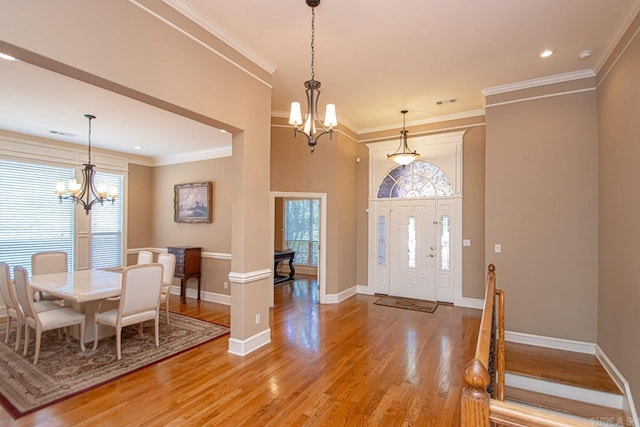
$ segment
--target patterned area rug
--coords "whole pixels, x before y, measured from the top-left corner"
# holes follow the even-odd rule
[[[430,313],[434,312],[439,303],[430,301],[399,297],[389,296],[384,296],[373,303],[378,305],[401,308],[406,309]]]
[[[81,353],[78,341],[73,339],[68,344],[65,339],[60,340],[56,331],[48,331],[43,334],[40,354],[38,364],[33,366],[34,347],[33,333],[31,333],[31,344],[26,358],[22,356],[22,345],[19,353],[12,350],[15,342],[15,327],[12,328],[9,345],[4,344],[5,334],[5,324],[0,325],[0,402],[12,416],[18,417],[120,377],[146,366],[160,361],[228,333],[229,328],[208,322],[170,312],[170,323],[166,325],[165,314],[161,313],[159,336],[161,345],[155,348],[154,329],[153,322],[144,322],[143,338],[138,336],[136,325],[122,329],[122,359],[117,361],[115,336],[100,339],[95,354],[91,349],[93,343],[87,344],[87,351]]]

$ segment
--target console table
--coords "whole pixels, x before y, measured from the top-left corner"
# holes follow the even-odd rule
[[[282,251],[274,251],[274,285],[286,281],[293,280],[295,272],[293,264],[295,253],[292,249],[287,249]],[[280,263],[288,259],[290,271],[288,276],[280,275],[278,273],[278,267]]]
[[[198,286],[197,299],[200,300],[201,288],[201,247],[185,246],[173,246],[167,248],[169,253],[174,254],[176,258],[175,277],[180,279],[180,291],[181,303],[186,303],[186,283],[191,278],[197,278]]]

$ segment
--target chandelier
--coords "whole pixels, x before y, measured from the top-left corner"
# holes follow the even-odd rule
[[[55,191],[58,195],[61,204],[63,199],[71,199],[83,207],[87,215],[95,203],[99,202],[102,206],[105,201],[109,201],[113,204],[117,195],[117,187],[111,186],[108,190],[104,181],[100,182],[96,188],[94,183],[95,173],[95,165],[91,163],[91,120],[97,118],[89,113],[83,116],[88,119],[89,123],[88,130],[88,162],[83,164],[84,167],[82,171],[83,180],[82,184],[78,183],[76,179],[69,180],[67,189],[65,189],[65,185],[63,181],[58,181]]]
[[[400,144],[397,150],[393,153],[387,155],[388,159],[392,160],[401,165],[405,166],[409,164],[421,156],[415,150],[413,151],[410,150],[407,144],[407,136],[408,132],[406,129],[406,114],[409,110],[402,110],[400,114],[403,114],[403,126],[401,132]]]
[[[314,42],[315,34],[315,8],[320,4],[320,0],[306,0],[306,4],[312,8],[311,35],[311,79],[305,82],[307,105],[307,114],[303,123],[300,105],[300,102],[292,102],[290,115],[289,124],[293,126],[294,134],[301,133],[307,137],[308,143],[311,153],[313,153],[318,139],[323,135],[328,133],[330,139],[334,129],[338,124],[334,104],[327,104],[324,119],[324,123],[322,123],[317,115],[317,107],[320,91],[321,83],[315,79],[315,70],[314,66],[315,48]]]

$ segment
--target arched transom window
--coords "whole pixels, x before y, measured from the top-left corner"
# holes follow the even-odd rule
[[[445,173],[436,166],[428,162],[417,160],[406,166],[399,166],[389,172],[383,180],[379,188],[377,198],[399,198],[432,197],[449,196],[453,194],[453,188]]]

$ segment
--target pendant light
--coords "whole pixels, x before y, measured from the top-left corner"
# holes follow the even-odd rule
[[[397,150],[393,153],[387,155],[388,159],[392,160],[401,165],[405,166],[409,164],[421,156],[415,150],[413,151],[410,150],[407,144],[407,136],[408,132],[406,129],[406,114],[409,110],[402,110],[400,114],[403,114],[403,126],[401,132],[400,144]]]

